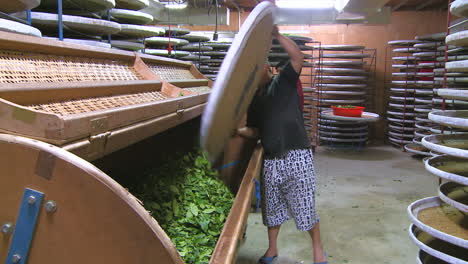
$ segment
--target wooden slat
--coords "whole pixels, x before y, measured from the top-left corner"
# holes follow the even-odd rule
[[[253,154],[248,167],[236,196],[233,206],[227,219],[223,230],[218,241],[209,264],[226,264],[235,263],[239,242],[242,238],[250,208],[252,196],[254,189],[254,183],[253,179],[257,176],[260,171],[263,151],[259,144]]]
[[[35,83],[13,84],[3,84],[0,88],[0,98],[22,105],[40,104],[60,101],[64,101],[86,97],[95,97],[134,93],[153,91],[160,91],[162,84],[160,81],[151,81],[142,80],[138,81],[122,81],[100,82],[72,82],[50,83]]]
[[[93,143],[88,139],[81,140],[67,145],[62,146],[62,148],[75,154],[87,160],[94,160],[119,150],[174,127],[182,123],[197,117],[201,115],[205,104],[201,104],[186,109],[182,112],[177,113],[173,113],[163,116],[145,121],[112,131],[107,138],[105,144],[100,148],[92,148]]]

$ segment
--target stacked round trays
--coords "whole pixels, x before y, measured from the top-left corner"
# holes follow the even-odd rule
[[[344,105],[361,106],[367,106],[368,101],[369,89],[368,83],[369,77],[369,73],[364,67],[366,63],[365,59],[370,57],[370,54],[364,52],[365,47],[357,45],[323,45],[315,47],[321,51],[322,60],[314,64],[318,80],[315,101],[315,107],[321,112],[328,109],[332,106]],[[365,145],[368,140],[368,124],[359,122],[342,120],[335,120],[321,116],[319,120],[319,136],[322,145],[333,147],[361,147]]]
[[[387,112],[388,130],[388,138],[390,143],[399,147],[403,147],[404,145],[413,143],[416,119],[421,114],[415,111],[415,93],[417,89],[417,81],[416,77],[417,69],[417,58],[412,54],[419,50],[412,46],[421,42],[418,40],[395,40],[387,42],[392,49],[392,79],[389,91],[389,103]]]
[[[417,63],[416,79],[415,100],[416,105],[414,110],[417,114],[415,123],[416,129],[414,133],[414,144],[405,145],[405,149],[416,154],[421,154],[425,156],[431,156],[430,151],[423,147],[421,143],[422,137],[433,134],[433,129],[437,127],[437,125],[428,119],[428,113],[435,107],[441,106],[439,104],[434,96],[434,92],[443,85],[441,82],[437,80],[438,76],[443,73],[444,61],[440,61],[439,58],[445,54],[445,33],[438,33],[424,36],[417,36],[416,39],[424,42],[416,44],[412,46],[418,50],[412,55],[416,57]]]
[[[314,135],[314,128],[313,121],[317,116],[312,114],[313,94],[314,89],[311,87],[312,83],[312,79],[311,70],[312,64],[310,63],[311,55],[310,53],[314,50],[314,47],[309,45],[314,40],[308,37],[300,36],[289,35],[288,37],[294,41],[299,47],[303,53],[305,58],[302,71],[301,76],[307,79],[302,82],[304,97],[304,111],[303,111],[305,126],[308,133],[311,137]],[[269,60],[270,66],[274,67],[280,63],[280,62],[289,60],[289,56],[279,43],[274,40],[271,48],[269,56]]]
[[[148,38],[145,39],[145,48],[144,52],[147,54],[154,55],[158,56],[171,57],[179,59],[190,55],[190,52],[186,51],[180,50],[180,47],[190,44],[188,40],[182,38],[182,36],[189,34],[190,30],[182,28],[172,27],[165,27],[165,36],[161,37],[157,36]]]
[[[438,197],[426,198],[415,202],[409,206],[408,212],[413,224],[410,228],[409,233],[411,238],[421,250],[418,256],[420,263],[468,263],[468,228],[466,228],[468,209],[468,132],[458,134],[443,134],[427,136],[422,139],[422,144],[427,148],[436,153],[443,154],[431,158],[425,161],[425,166],[428,171],[444,180],[444,183],[439,186]],[[468,131],[468,112],[464,110],[450,110],[442,111],[436,110],[429,113],[429,119],[437,124]],[[440,89],[439,91],[448,90],[439,94],[444,98],[462,100],[468,100],[468,95],[464,90],[446,89]]]
[[[435,109],[429,113],[428,118],[441,127],[440,132],[449,131],[456,128],[457,133],[443,133],[435,135],[425,136],[422,140],[422,144],[433,152],[440,154],[425,161],[426,169],[443,180],[438,190],[438,197],[426,198],[415,202],[409,206],[408,213],[413,223],[410,228],[409,235],[420,249],[418,256],[419,263],[468,263],[468,230],[467,226],[468,202],[468,110],[439,110]],[[437,95],[448,102],[458,100],[461,105],[468,100],[468,94],[462,83],[455,79],[446,83],[455,87],[437,89]],[[468,72],[468,60],[462,61],[448,61],[445,66],[448,80],[457,74]],[[456,32],[447,36],[446,41],[450,51],[457,48],[452,45],[468,47],[468,41],[463,42],[460,32]],[[468,16],[467,12],[462,10],[468,10],[468,1],[458,1],[452,2],[451,11],[456,16]],[[433,108],[438,108],[436,103]],[[449,105],[445,104],[442,108]]]
[[[202,61],[200,71],[207,77],[213,80],[215,80],[222,62],[223,62],[225,56],[233,41],[229,39],[223,39],[218,41],[212,41],[205,43],[205,47],[210,47],[213,49],[210,51],[202,51],[202,55],[211,57],[209,59]]]
[[[10,32],[15,33],[33,36],[41,37],[42,35],[41,31],[36,28],[26,24],[17,21],[1,18],[0,19],[0,31]],[[0,7],[0,12],[9,13],[19,12],[28,10],[38,6],[41,0],[12,0],[4,2]]]
[[[66,42],[103,47],[111,47],[107,40],[108,35],[118,34],[122,28],[120,24],[116,22],[108,20],[105,16],[109,10],[115,7],[115,0],[82,0],[78,5],[72,1],[63,1],[63,11],[64,15],[62,17],[64,40]],[[32,25],[38,28],[42,31],[43,35],[53,39],[60,37],[59,30],[59,17],[57,14],[57,0],[41,0],[40,6],[31,13],[31,19]]]
[[[125,1],[119,0],[116,3],[116,8],[109,10],[110,19],[121,24],[121,32],[112,36],[111,44],[113,48],[134,51],[141,51],[145,48],[144,39],[147,38],[164,35],[165,33],[165,29],[152,26],[146,26],[144,25],[149,24],[156,20],[153,16],[140,11],[139,10],[146,8],[149,4],[148,0],[140,0],[136,1],[126,0]]]
[[[208,66],[204,62],[211,59],[211,56],[206,55],[202,54],[205,52],[209,52],[214,51],[212,47],[205,45],[205,43],[209,41],[210,37],[207,36],[202,33],[192,33],[179,37],[188,41],[189,41],[189,44],[180,47],[179,50],[184,51],[190,52],[190,55],[181,58],[181,60],[189,61],[193,63],[196,67],[200,69],[204,66]],[[219,70],[219,65],[217,65],[217,70]]]

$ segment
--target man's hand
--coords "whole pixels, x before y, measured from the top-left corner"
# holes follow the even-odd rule
[[[272,32],[272,36],[275,38],[276,38],[280,35],[279,30],[277,25],[274,25]]]
[[[245,138],[253,139],[257,139],[258,137],[258,130],[254,128],[248,127],[242,127],[237,130],[237,134]]]

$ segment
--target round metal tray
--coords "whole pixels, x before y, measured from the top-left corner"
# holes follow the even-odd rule
[[[440,41],[445,40],[446,34],[445,32],[439,32],[441,33],[427,34],[429,35],[416,36],[415,38],[416,40],[425,41]]]
[[[391,117],[387,117],[387,120],[392,122],[399,123],[413,124],[417,121],[413,119],[397,118]]]
[[[393,49],[393,52],[396,53],[412,53],[420,51],[421,50],[416,48],[410,47],[406,48],[397,48]]]
[[[462,31],[456,32],[451,34],[446,37],[446,44],[451,45],[460,46],[465,47],[463,46],[468,46],[468,30],[464,30]]]
[[[430,226],[418,219],[420,211],[431,208],[443,206],[443,201],[438,197],[429,197],[414,202],[408,207],[407,211],[410,219],[415,226],[419,229],[432,236],[436,238],[457,246],[468,249],[468,240],[463,239],[446,233]]]
[[[392,60],[399,60],[403,61],[414,60],[416,59],[416,57],[409,55],[407,56],[396,56],[392,57]]]
[[[322,135],[330,137],[334,137],[334,136],[338,137],[342,137],[346,138],[351,137],[357,137],[361,138],[369,136],[367,131],[361,132],[337,132],[324,130],[320,129],[319,132],[320,135]]]
[[[454,157],[447,155],[441,155],[430,159],[425,162],[425,168],[431,173],[441,178],[451,181],[466,185],[468,185],[468,160],[462,158]]]
[[[403,131],[415,131],[416,129],[415,127],[409,126],[401,126],[403,125],[398,126],[393,124],[389,124],[388,127],[394,130]]]
[[[457,157],[464,158],[468,158],[468,133],[460,133],[462,134],[440,135],[433,135],[425,137],[422,140],[423,145],[427,148],[435,151],[441,153]]]
[[[466,88],[461,89],[459,88],[454,89],[448,88],[446,89],[438,89],[437,92],[438,95],[444,98],[451,99],[457,99],[464,100],[468,100],[468,89]]]
[[[420,138],[431,135],[433,134],[428,130],[416,130],[414,133],[415,137],[418,137]]]
[[[352,51],[365,49],[365,46],[357,45],[321,45],[319,46],[314,46],[315,49],[327,50],[342,51]]]
[[[365,142],[369,139],[367,137],[359,138],[339,138],[331,137],[319,136],[320,139],[326,141],[335,142],[350,143],[354,143]]]
[[[393,40],[388,42],[388,45],[401,46],[414,46],[412,45],[422,42],[419,40]]]
[[[447,110],[445,111],[433,111],[429,113],[429,119],[437,123],[450,127],[465,129],[468,129],[468,110]]]
[[[414,138],[414,134],[411,133],[409,134],[398,132],[400,133],[389,131],[388,130],[388,134],[393,137],[396,138],[403,138],[410,139]]]
[[[387,114],[395,116],[412,117],[416,116],[419,114],[417,113],[411,112],[395,111],[388,110],[387,113]]]
[[[394,142],[392,143],[402,144],[400,145],[407,144],[411,144],[414,142],[412,141],[406,140],[397,138],[389,137],[388,137],[390,141]]]
[[[339,131],[360,131],[368,129],[368,127],[367,125],[361,126],[354,126],[354,125],[350,127],[342,126],[335,126],[325,125],[319,124],[319,128],[323,129]]]
[[[418,43],[413,45],[414,48],[420,48],[429,49],[433,48],[433,49],[437,48],[441,46],[445,46],[445,43],[443,42],[425,42],[423,43]]]
[[[461,212],[468,213],[468,185],[462,185],[458,183],[451,182],[447,182],[439,186],[439,198],[446,203],[451,206],[461,211]],[[465,245],[468,247],[468,240]]]
[[[411,153],[419,155],[427,156],[431,156],[431,155],[427,149],[420,145],[419,144],[411,143],[412,144],[407,144],[404,146],[405,150]]]
[[[460,17],[464,17],[468,16],[468,1],[462,0],[455,0],[457,1],[453,1],[450,7],[450,12],[454,15]]]
[[[363,113],[362,117],[347,117],[334,115],[332,110],[328,110],[321,112],[321,116],[325,118],[337,120],[346,121],[366,122],[375,122],[379,120],[379,115],[374,113],[367,112],[363,112]]]

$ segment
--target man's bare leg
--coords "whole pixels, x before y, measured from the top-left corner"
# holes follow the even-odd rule
[[[309,231],[312,241],[313,254],[315,263],[318,263],[327,261],[323,247],[321,242],[320,233],[320,229],[319,222],[317,222],[314,227],[310,230]]]

